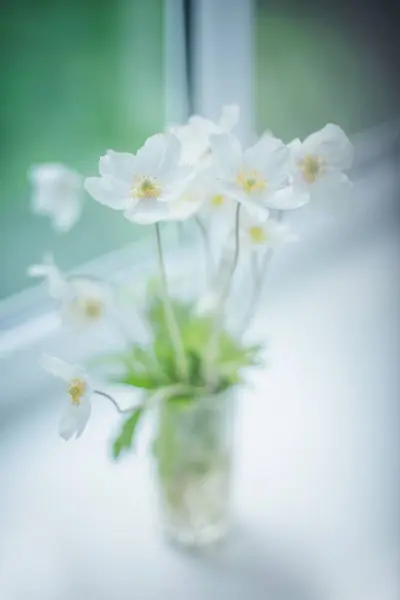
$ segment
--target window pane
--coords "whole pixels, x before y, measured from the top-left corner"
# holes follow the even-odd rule
[[[41,259],[44,252],[52,250],[58,263],[64,268],[69,268],[147,234],[148,228],[133,227],[118,214],[99,205],[86,195],[82,221],[66,234],[56,235],[46,217],[35,217],[30,213],[27,169],[31,164],[45,162],[63,162],[85,175],[97,174],[98,157],[109,148],[124,151],[135,151],[149,135],[164,127],[163,55],[163,1],[100,0],[8,0],[3,3],[0,30],[0,44],[3,67],[0,76],[1,101],[0,110],[1,145],[0,248],[3,263],[0,287],[0,297],[5,297],[31,285],[25,274],[30,263]]]
[[[399,106],[399,91],[396,85],[399,62],[396,46],[398,17],[390,9],[389,3],[372,0],[349,2],[345,0],[257,0],[257,9],[255,23],[256,45],[256,113],[258,129],[272,128],[273,132],[288,141],[294,137],[304,136],[320,128],[328,122],[338,122],[348,133],[354,133],[395,117]]]

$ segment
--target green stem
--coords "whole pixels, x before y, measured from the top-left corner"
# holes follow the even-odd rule
[[[161,288],[162,292],[165,318],[170,337],[176,353],[178,368],[183,379],[188,380],[189,374],[187,361],[181,336],[177,321],[173,310],[170,297],[168,291],[167,279],[163,255],[159,223],[155,224],[159,266],[161,278]]]
[[[114,398],[110,395],[100,390],[94,390],[94,394],[101,396],[109,400],[113,405],[114,406],[118,413],[123,414],[129,413],[135,411],[138,406],[138,405],[124,409],[122,409]]]
[[[218,360],[220,335],[223,322],[223,313],[229,294],[234,274],[236,270],[238,263],[240,247],[240,212],[241,204],[237,203],[235,218],[235,248],[230,270],[226,280],[225,286],[219,299],[219,302],[215,312],[210,340],[207,355],[205,358],[206,366],[206,379],[209,389],[215,388],[216,378],[215,368]]]
[[[257,268],[257,264],[253,264],[254,285],[252,297],[247,310],[243,319],[243,323],[241,335],[243,336],[252,322],[257,310],[257,305],[258,305],[263,287],[264,280],[267,268],[272,257],[273,253],[271,249],[269,249],[264,256],[261,267]]]
[[[172,397],[178,394],[189,394],[193,393],[193,389],[190,385],[182,384],[173,384],[173,385],[165,387],[159,389],[153,394],[148,397],[147,403],[154,405],[161,401],[170,399]]]
[[[243,320],[243,327],[241,335],[243,336],[249,328],[256,313],[258,304],[260,299],[268,266],[273,256],[273,249],[269,248],[264,255],[261,266],[257,267],[257,263],[253,262],[254,285],[253,292],[253,296]],[[284,215],[283,211],[279,211],[277,215],[276,220],[280,223],[283,219]]]
[[[234,274],[236,270],[238,262],[240,246],[240,230],[239,226],[240,222],[240,212],[241,204],[238,202],[235,215],[235,230],[234,255],[228,275],[225,286],[221,295],[219,305],[216,312],[216,320],[220,321],[219,317],[223,311],[225,304],[229,294]]]

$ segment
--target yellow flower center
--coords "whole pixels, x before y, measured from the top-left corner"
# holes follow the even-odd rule
[[[258,226],[251,226],[249,230],[249,234],[251,239],[254,243],[258,244],[266,242],[267,238],[267,236],[265,232],[262,227]]]
[[[155,178],[148,176],[136,176],[131,187],[131,194],[134,199],[153,198],[157,198],[162,194],[162,189]]]
[[[68,393],[71,399],[71,404],[75,406],[79,406],[87,387],[85,381],[78,379],[72,379],[69,383],[68,389]]]
[[[88,298],[83,301],[83,311],[86,317],[91,320],[97,320],[102,316],[103,312],[103,304],[99,299]]]
[[[224,196],[222,194],[219,194],[212,196],[210,201],[213,206],[216,207],[220,207],[224,204],[225,200]]]
[[[314,183],[320,174],[323,169],[323,162],[317,156],[313,155],[306,155],[303,159],[299,161],[299,166],[302,172],[304,180],[308,183]]]
[[[250,171],[246,172],[240,172],[237,176],[236,183],[243,188],[246,193],[251,193],[260,191],[266,189],[267,181],[255,168]]]

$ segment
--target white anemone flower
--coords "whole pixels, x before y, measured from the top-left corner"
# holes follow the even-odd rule
[[[224,193],[222,193],[218,186],[208,189],[205,198],[203,206],[203,212],[212,218],[213,217],[221,217],[225,218],[226,213],[233,214],[233,210],[237,203],[232,197]]]
[[[67,293],[68,282],[65,276],[55,263],[52,254],[46,254],[41,264],[36,264],[29,266],[27,272],[28,276],[35,278],[45,278],[48,288],[49,295],[53,298],[58,299],[62,299]]]
[[[170,127],[169,131],[175,134],[182,144],[182,164],[197,166],[207,163],[207,159],[210,155],[210,135],[223,133],[232,131],[239,119],[239,107],[233,104],[223,106],[220,119],[216,122],[197,115],[191,116],[186,124]]]
[[[354,148],[349,139],[339,126],[332,124],[328,124],[318,132],[309,135],[302,143],[298,138],[289,144],[291,154],[293,187],[302,192],[308,192],[312,200],[334,194],[341,191],[345,187],[350,185],[350,181],[345,173],[352,165],[354,154]]]
[[[235,198],[239,202],[252,214],[256,216],[267,216],[269,202],[274,195],[287,181],[287,171],[289,151],[282,141],[270,135],[263,135],[256,144],[244,150],[237,138],[230,134],[211,135],[211,143],[216,177],[219,181],[221,192]]]
[[[81,215],[83,198],[82,194],[83,188],[83,181],[81,175],[77,172],[61,164],[55,163],[34,165],[29,169],[28,177],[33,187],[32,194],[32,209],[35,213],[48,216],[52,221],[54,227],[60,232],[68,232],[79,219]]]
[[[170,204],[171,214],[175,220],[185,220],[196,215],[207,217],[212,221],[218,217],[222,218],[227,224],[234,218],[234,209],[237,204],[235,199],[221,192],[219,183],[215,178],[211,169],[199,171],[192,177],[188,181],[178,199]]]
[[[74,276],[69,279],[67,291],[62,301],[60,312],[61,318],[64,323],[78,331],[97,324],[105,318],[110,313],[112,305],[112,296],[111,291],[105,283],[99,280],[85,276]]]
[[[33,265],[28,268],[28,276],[45,278],[50,296],[60,301],[60,315],[63,323],[77,330],[96,324],[105,317],[112,307],[112,296],[111,291],[105,283],[99,280],[85,276],[74,276],[68,277],[57,267],[51,255],[47,255],[42,264]]]
[[[81,436],[88,422],[91,412],[91,398],[93,391],[86,372],[84,368],[78,365],[74,365],[63,361],[58,358],[43,354],[41,361],[42,367],[51,374],[62,379],[67,383],[67,392],[69,397],[67,407],[62,416],[59,423],[59,433],[62,438],[67,441],[74,436],[77,438]]]
[[[216,177],[215,168],[209,168],[201,174],[203,182],[203,201],[201,209],[201,214],[209,219],[210,222],[217,222],[220,226],[224,221],[227,225],[234,220],[234,213],[237,202],[233,196],[222,189],[219,181]]]
[[[290,226],[285,223],[279,222],[271,218],[263,219],[257,219],[247,214],[243,214],[240,224],[240,229],[242,240],[247,247],[254,251],[263,250],[267,248],[274,247],[284,243],[298,241],[298,237],[292,233]]]
[[[197,214],[200,210],[205,200],[206,194],[207,192],[206,183],[203,177],[196,176],[189,179],[177,199],[169,204],[171,219],[179,221],[183,221]]]
[[[133,222],[141,224],[153,224],[160,221],[175,219],[170,209],[169,203],[177,199],[185,183],[188,173],[187,168],[179,166],[181,149],[180,142],[173,134],[156,134],[148,139],[144,145],[135,155],[127,153],[119,153],[109,150],[106,155],[101,157],[99,163],[100,177],[93,177],[85,179],[85,188],[93,197],[98,202],[116,210],[123,210],[126,218]]]

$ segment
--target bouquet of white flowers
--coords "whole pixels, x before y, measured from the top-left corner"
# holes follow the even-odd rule
[[[159,267],[159,281],[149,286],[144,315],[150,337],[146,344],[133,343],[111,359],[119,365],[118,381],[141,391],[141,402],[123,411],[113,396],[93,386],[85,368],[45,355],[42,360],[44,369],[66,381],[68,404],[59,426],[60,435],[67,440],[82,435],[90,416],[92,399],[95,394],[107,397],[124,417],[120,434],[112,445],[115,459],[131,448],[141,420],[152,407],[157,406],[159,415],[153,448],[157,463],[166,528],[172,537],[186,544],[202,544],[220,538],[226,529],[230,466],[231,420],[234,388],[240,383],[243,368],[260,364],[261,346],[243,343],[243,335],[234,335],[226,326],[226,309],[239,259],[243,257],[254,261],[254,292],[245,327],[254,313],[272,251],[275,246],[298,239],[282,218],[284,213],[333,194],[340,194],[342,188],[350,183],[345,171],[352,165],[353,147],[340,127],[330,124],[302,141],[297,139],[287,145],[268,132],[245,150],[232,132],[239,116],[238,106],[225,106],[218,124],[195,115],[185,125],[171,127],[164,133],[154,135],[134,154],[109,151],[99,160],[99,176],[86,178],[60,164],[37,165],[30,170],[30,177],[34,187],[33,208],[38,213],[48,215],[58,230],[67,231],[79,220],[84,189],[99,203],[119,212],[135,225],[153,227]],[[210,272],[209,289],[190,303],[172,297],[166,270],[161,232],[162,224],[173,221],[181,223],[192,218],[201,232]],[[65,276],[48,255],[43,263],[29,267],[30,276],[46,278],[50,295],[58,301],[63,323],[79,327],[96,323],[115,308],[112,284],[106,284],[93,277]],[[220,225],[220,245],[217,254],[211,252],[210,232],[216,222]]]

